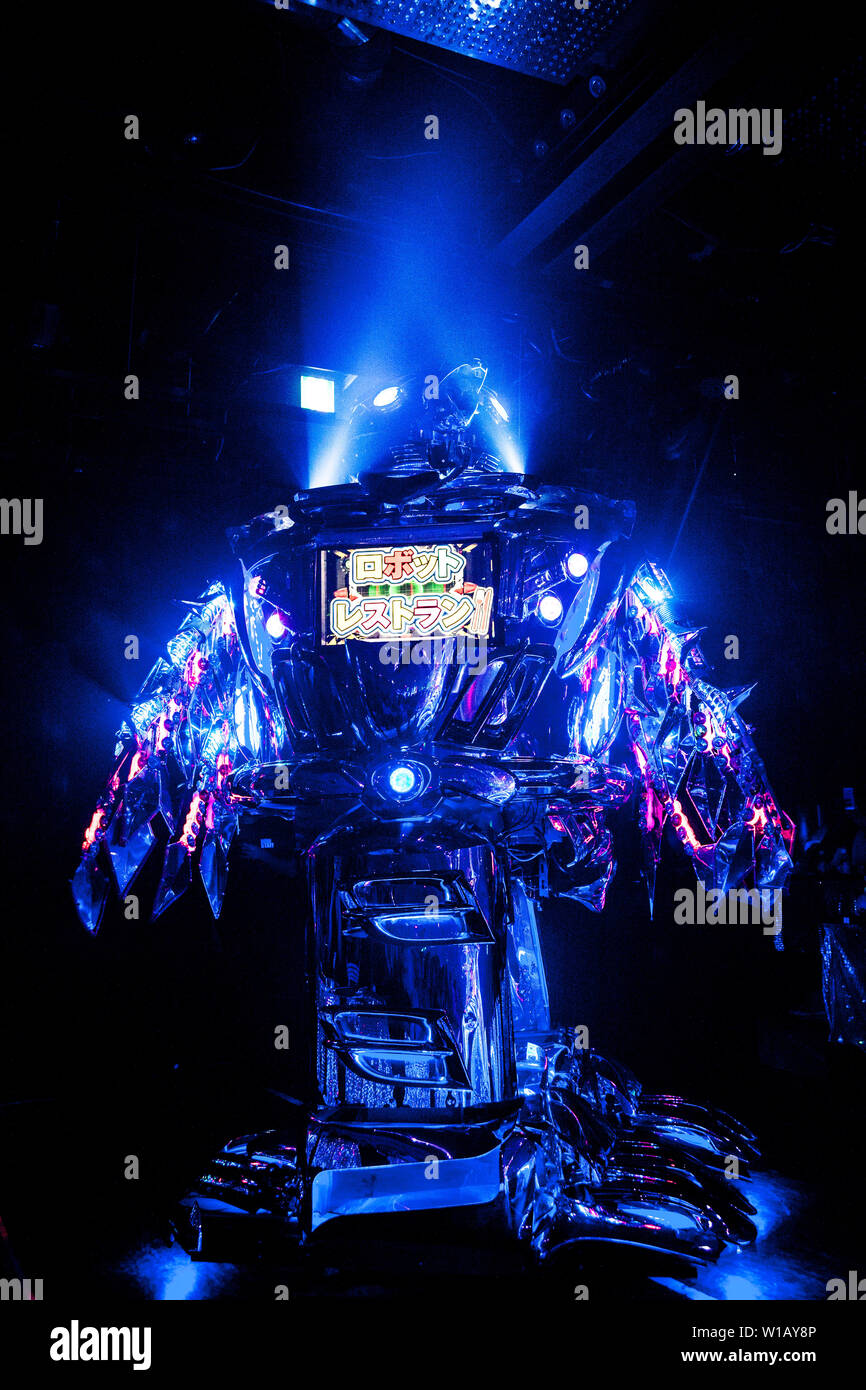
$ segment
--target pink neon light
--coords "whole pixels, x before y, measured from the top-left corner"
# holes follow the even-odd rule
[[[684,674],[670,636],[666,635],[661,646],[659,658],[666,679],[674,686],[678,684],[683,680]],[[668,674],[668,657],[673,658],[673,663]]]
[[[660,801],[655,791],[651,787],[647,794],[647,808],[646,827],[648,831],[657,829],[661,829],[664,818],[664,811]]]
[[[195,651],[190,656],[186,666],[185,676],[187,683],[194,690],[200,683],[208,667],[208,660],[200,652]]]
[[[684,829],[686,842],[694,849],[700,849],[701,845],[687,819],[679,800],[674,800],[673,805],[673,815],[678,815],[682,818],[682,823],[681,827],[675,827]]]
[[[200,792],[194,792],[189,810],[181,832],[180,840],[185,846],[189,855],[194,851],[196,838],[201,826],[200,820],[203,797]],[[187,843],[191,837],[193,844]]]
[[[584,666],[579,676],[579,681],[581,689],[584,693],[588,692],[590,687],[592,672],[597,667],[598,661],[598,657],[595,653],[587,662]]]
[[[146,750],[139,750],[134,755],[131,762],[128,780],[132,781],[138,776],[144,767],[148,758],[148,754]]]
[[[85,851],[93,845],[102,826],[104,815],[103,809],[97,808],[94,812],[91,820],[85,832],[82,844],[82,851]]]

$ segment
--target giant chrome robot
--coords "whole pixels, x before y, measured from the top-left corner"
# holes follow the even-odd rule
[[[673,1096],[645,1095],[631,1073],[597,1053],[581,1027],[553,1027],[535,910],[541,898],[567,898],[600,912],[615,866],[609,812],[629,802],[643,843],[650,898],[666,825],[672,828],[706,886],[778,891],[789,873],[792,826],[775,801],[738,704],[747,692],[713,686],[694,631],[674,622],[666,576],[631,543],[632,506],[508,471],[508,417],[477,362],[436,379],[406,379],[355,408],[346,459],[352,482],[310,490],[231,534],[238,564],[229,582],[213,584],[192,609],[145,683],[119,736],[116,766],[87,831],[73,887],[82,921],[95,932],[109,894],[126,895],[149,855],[163,861],[152,913],[160,914],[200,875],[215,917],[222,904],[233,840],[255,817],[278,815],[290,823],[306,892],[299,944],[308,986],[308,1085],[291,1126],[230,1141],[185,1200],[186,1244],[204,1255],[221,1217],[266,1213],[303,1243],[342,1218],[485,1207],[540,1261],[569,1244],[639,1245],[698,1264],[756,1234],[742,1181],[756,1152],[754,1136],[729,1116]]]

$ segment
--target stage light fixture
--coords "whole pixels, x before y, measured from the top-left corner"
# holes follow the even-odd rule
[[[333,379],[327,377],[302,374],[300,378],[300,401],[302,408],[322,413],[335,413],[335,385]]]

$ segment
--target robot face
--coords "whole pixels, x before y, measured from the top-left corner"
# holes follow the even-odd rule
[[[471,423],[479,407],[482,389],[486,381],[487,369],[476,360],[475,365],[463,364],[456,368],[440,382],[440,401],[447,401],[460,425],[466,427]]]
[[[486,386],[487,369],[477,360],[471,364],[463,363],[441,378],[433,374],[405,378],[396,383],[382,386],[369,400],[358,404],[353,415],[345,461],[348,472],[360,477],[382,475],[413,477],[434,472],[440,479],[483,459],[486,470],[505,471],[501,460],[508,417],[506,409]]]

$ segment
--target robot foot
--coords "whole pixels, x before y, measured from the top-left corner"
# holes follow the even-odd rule
[[[755,1136],[730,1115],[674,1096],[644,1095],[635,1077],[625,1068],[593,1052],[575,1050],[573,1029],[520,1039],[519,1070],[525,1105],[516,1128],[504,1145],[504,1170],[516,1228],[542,1259],[566,1247],[580,1244],[637,1245],[699,1264],[715,1259],[728,1244],[743,1246],[756,1238],[755,1210],[741,1188],[758,1153]]]
[[[240,1260],[291,1244],[303,1246],[337,1218],[485,1209],[520,1238],[524,1251],[545,1262],[568,1248],[587,1255],[602,1248],[637,1247],[647,1256],[702,1265],[717,1258],[727,1245],[744,1246],[756,1238],[755,1211],[744,1190],[757,1149],[755,1136],[730,1115],[672,1095],[646,1095],[628,1069],[595,1053],[574,1048],[574,1030],[520,1037],[518,1071],[521,1095],[512,1102],[450,1110],[393,1108],[377,1111],[349,1105],[315,1113],[298,1111],[293,1130],[264,1132],[232,1140],[206,1167],[193,1190],[181,1202],[176,1223],[178,1238],[195,1258]]]

